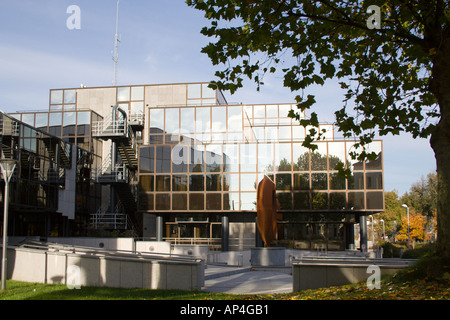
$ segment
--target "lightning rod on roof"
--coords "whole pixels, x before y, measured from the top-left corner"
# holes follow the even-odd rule
[[[119,13],[119,0],[117,0],[117,4],[116,23],[115,41],[114,44],[114,53],[113,57],[114,65],[114,75],[113,86],[116,86],[117,84],[117,77],[118,57],[118,43],[120,42],[118,33]]]

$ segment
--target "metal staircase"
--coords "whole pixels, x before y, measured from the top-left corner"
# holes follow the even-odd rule
[[[134,128],[142,130],[144,124],[135,119],[132,124],[127,114],[116,106],[113,106],[111,115],[102,120],[92,124],[92,136],[106,141],[111,140],[111,152],[102,162],[101,167],[92,169],[92,179],[96,183],[110,186],[110,199],[109,212],[94,213],[91,217],[92,226],[106,225],[116,230],[132,230],[137,234],[134,226],[139,225],[137,217],[137,192],[132,188],[136,186],[135,175],[138,166],[137,147]]]

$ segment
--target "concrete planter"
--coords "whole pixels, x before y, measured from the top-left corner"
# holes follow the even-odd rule
[[[285,248],[272,247],[268,248],[251,248],[251,266],[260,266],[267,267],[272,266],[281,267],[285,266]]]

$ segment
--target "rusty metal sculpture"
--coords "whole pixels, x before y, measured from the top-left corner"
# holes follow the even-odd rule
[[[277,211],[280,207],[276,198],[275,185],[273,181],[269,177],[265,176],[258,184],[257,195],[257,226],[260,236],[266,247],[270,247],[270,243],[276,238],[277,224]]]

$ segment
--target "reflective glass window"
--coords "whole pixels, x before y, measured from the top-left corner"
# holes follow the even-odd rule
[[[188,84],[188,99],[200,99],[201,97],[201,84]]]
[[[333,190],[342,190],[346,188],[346,180],[343,176],[342,178],[338,173],[330,173],[330,189]]]
[[[326,193],[312,193],[312,210],[327,210],[328,208],[328,194]]]
[[[364,189],[364,173],[360,172],[354,172],[350,178],[348,180],[348,189],[355,190],[360,190]]]
[[[180,129],[181,134],[185,133],[191,133],[195,132],[195,109],[193,108],[181,108],[181,118],[180,116],[181,131]]]
[[[119,87],[117,92],[118,98],[117,96],[117,101],[130,101],[130,87]]]
[[[278,105],[267,105],[266,108],[266,117],[269,118],[278,118]]]
[[[344,169],[346,153],[345,150],[345,143],[343,142],[330,142],[328,143],[329,165],[329,169],[331,170],[335,170],[338,165],[342,166]]]
[[[253,118],[265,118],[265,105],[254,105],[253,108]]]
[[[376,154],[376,157],[372,160],[366,160],[366,167],[365,165],[366,170],[381,170],[382,168],[382,150],[381,141],[375,141],[371,143],[370,143],[368,147],[368,153],[372,153],[372,152]]]
[[[172,194],[172,210],[187,210],[187,194]]]
[[[206,210],[221,210],[222,202],[221,194],[219,192],[218,194],[212,193],[207,193],[206,196]]]
[[[277,174],[276,176],[276,180],[275,182],[277,191],[278,190],[291,190],[292,188],[291,174]]]
[[[242,109],[240,106],[232,107],[229,106],[228,109],[228,118],[227,116],[228,122],[228,131],[242,131]]]
[[[315,190],[327,190],[328,188],[327,177],[327,173],[312,173],[311,176],[311,181],[312,189]]]
[[[204,146],[202,145],[194,146],[190,147],[190,159],[189,168],[190,172],[203,172],[204,170],[205,165],[204,156]]]
[[[199,132],[210,132],[211,125],[210,114],[210,108],[208,107],[198,107],[200,108],[196,108],[196,131]]]
[[[140,148],[139,157],[139,171],[145,173],[153,173],[154,171],[154,165],[155,161],[154,152],[154,147],[142,147]]]
[[[36,128],[45,129],[48,125],[48,113],[37,113],[36,116],[36,120],[35,124]]]
[[[277,199],[280,205],[280,210],[291,210],[292,208],[292,194],[290,193],[286,193],[277,193]]]
[[[309,192],[304,192],[300,193],[294,193],[294,210],[310,210],[310,196]]]
[[[209,172],[220,172],[221,170],[221,165],[223,161],[222,158],[222,146],[220,145],[207,145],[206,148],[205,160],[206,162],[206,171]]]
[[[164,194],[159,193],[155,194],[155,210],[170,210],[170,194]]]
[[[145,102],[141,101],[130,102],[130,114],[134,115],[139,114],[143,114],[144,110],[144,103]]]
[[[256,174],[241,174],[240,177],[240,190],[243,191],[254,191],[257,189],[256,180]]]
[[[348,195],[348,209],[351,210],[362,210],[365,208],[364,203],[364,192],[349,192]]]
[[[226,112],[226,107],[214,107],[210,110],[212,110],[212,131],[215,132],[225,132],[226,130],[226,123],[227,117]]]
[[[52,90],[51,93],[51,104],[62,104],[63,102],[63,90]]]
[[[275,163],[277,171],[290,171],[292,170],[291,163],[291,144],[289,143],[281,143],[279,144],[275,144]]]
[[[185,145],[175,145],[172,150],[172,155],[173,169],[172,167],[173,172],[188,172],[189,157],[188,152],[189,148]]]
[[[154,194],[150,193],[140,193],[139,196],[138,200],[139,204],[139,210],[146,211],[153,211],[154,209]]]
[[[291,139],[291,126],[279,126],[278,131],[279,129],[279,140],[282,141],[290,141]]]
[[[382,172],[366,172],[366,189],[383,189]]]
[[[204,194],[189,193],[189,209],[192,210],[204,210]]]
[[[155,177],[156,182],[155,191],[170,191],[171,187],[170,186],[170,176],[166,175],[158,175]]]
[[[222,184],[221,179],[222,175],[218,174],[207,174],[206,177],[206,191],[221,191],[222,187]]]
[[[265,137],[266,141],[277,141],[278,139],[278,127],[274,126],[266,126],[265,129]]]
[[[240,194],[241,198],[241,210],[256,210],[256,193],[254,192],[250,193],[246,192],[244,192]]]
[[[258,151],[258,171],[261,172],[273,172],[274,170],[274,148],[273,144],[268,144],[260,143],[257,145]]]
[[[346,151],[347,161],[347,167],[351,170],[362,170],[364,169],[363,164],[363,162],[357,159],[352,159],[351,153],[355,152],[358,154],[362,152],[362,148],[360,147],[356,148],[354,143],[351,143],[347,142],[346,145],[347,153]]]
[[[138,86],[140,87],[132,87],[131,90],[131,100],[136,101],[140,100],[144,100],[144,87],[142,86]]]
[[[310,188],[310,177],[309,173],[294,173],[293,177],[294,181],[294,190],[309,190]]]
[[[291,105],[287,104],[283,105],[279,105],[279,115],[280,119],[282,117],[288,117],[288,115],[291,109]]]
[[[35,126],[35,115],[34,113],[32,114],[22,114],[22,122],[23,122],[32,126]]]
[[[76,103],[76,90],[64,90],[64,103],[67,104],[72,104]]]
[[[309,171],[310,169],[310,162],[309,149],[305,147],[302,146],[301,143],[294,143],[293,146],[293,167],[294,171]]]
[[[189,191],[204,191],[205,187],[204,180],[204,175],[190,175],[189,178]]]
[[[162,132],[164,129],[164,109],[150,109],[150,128],[157,128],[161,130]]]
[[[327,147],[326,143],[317,143],[318,148],[312,152],[311,153],[311,169],[312,171],[319,170],[327,170]]]
[[[331,193],[330,194],[330,210],[345,210],[346,208],[346,193],[344,192],[333,192]]]
[[[154,176],[150,175],[151,176],[143,175],[139,177],[139,187],[141,192],[150,192],[154,191]]]
[[[205,99],[214,99],[215,101],[216,95],[216,90],[209,88],[209,84],[202,84],[202,98]]]
[[[305,129],[303,126],[297,125],[293,125],[292,128],[292,136],[294,140],[304,140],[306,136]]]
[[[383,192],[368,192],[366,193],[367,203],[367,209],[378,210],[382,210],[384,209],[383,200]]]
[[[165,111],[165,132],[168,133],[179,133],[179,109],[177,108],[167,108]]]
[[[156,165],[155,172],[160,173],[170,173],[171,167],[171,147],[169,146],[159,146],[157,147],[156,148]]]
[[[239,193],[224,193],[223,196],[223,210],[239,210]]]
[[[223,177],[223,190],[226,191],[239,191],[239,174],[225,174]]]
[[[257,154],[256,149],[256,144],[241,144],[240,153],[240,168],[241,172],[256,172],[256,158]]]
[[[229,172],[239,172],[239,145],[237,144],[228,144],[223,146],[223,155],[224,171]]]
[[[187,191],[187,175],[173,175],[172,178],[172,191],[178,192],[179,191]]]

